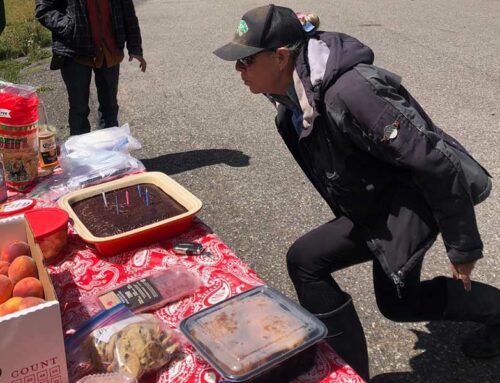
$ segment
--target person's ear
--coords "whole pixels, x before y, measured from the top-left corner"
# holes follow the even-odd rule
[[[284,70],[288,66],[291,59],[290,51],[288,48],[282,47],[283,48],[278,48],[276,51],[279,66],[280,70]]]

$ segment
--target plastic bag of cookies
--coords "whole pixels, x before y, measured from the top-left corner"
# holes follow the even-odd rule
[[[179,334],[169,328],[155,316],[150,314],[143,314],[130,317],[105,327],[92,331],[85,344],[90,353],[92,365],[99,371],[124,373],[138,379],[143,375],[161,368],[169,362],[180,348]]]
[[[95,374],[86,376],[78,381],[77,383],[137,383],[137,380],[129,376],[117,373],[107,373],[105,374]]]

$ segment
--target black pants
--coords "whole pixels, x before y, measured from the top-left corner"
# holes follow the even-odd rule
[[[112,67],[93,68],[80,64],[69,58],[65,58],[60,70],[67,89],[69,105],[69,123],[71,136],[90,132],[90,126],[88,118],[90,112],[89,105],[89,100],[92,71],[94,72],[99,104],[99,119],[98,128],[118,126],[118,108],[117,97],[119,74],[119,64]]]
[[[379,263],[373,256],[350,220],[344,217],[336,219],[317,228],[298,239],[291,247],[287,255],[287,263],[289,274],[295,287],[301,305],[314,314],[328,313],[338,308],[346,299],[341,289],[331,276],[332,272],[363,262],[373,261],[373,281],[377,304],[382,314],[391,320],[400,321],[424,321],[442,319],[447,303],[446,277],[438,277],[428,281],[420,281],[421,263],[409,272],[404,280],[404,287],[400,288],[401,299],[395,285],[382,269]],[[358,282],[353,280],[353,284]]]

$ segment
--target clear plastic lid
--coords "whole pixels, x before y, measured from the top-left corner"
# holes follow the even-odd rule
[[[251,379],[319,341],[326,336],[327,330],[325,325],[304,309],[277,291],[266,286],[260,286],[197,313],[183,320],[180,325],[180,329],[202,356],[222,375],[227,379],[238,382]]]
[[[16,84],[11,83],[2,81],[0,81],[0,93],[7,93],[18,96],[26,98],[35,97],[36,95],[36,87],[28,85]]]

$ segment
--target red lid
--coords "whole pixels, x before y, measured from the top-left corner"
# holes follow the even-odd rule
[[[2,95],[2,113],[0,113],[0,124],[15,127],[21,127],[31,125],[38,121],[38,108],[39,100],[35,88],[28,86],[22,86],[11,84],[5,84],[0,87]]]
[[[37,240],[44,238],[64,228],[68,221],[69,217],[68,213],[64,210],[57,208],[42,208],[29,211],[24,214],[29,223],[34,235]]]
[[[30,209],[35,206],[37,200],[31,199],[19,199],[13,201],[7,202],[1,205],[0,206],[0,218],[3,217],[15,215]]]

